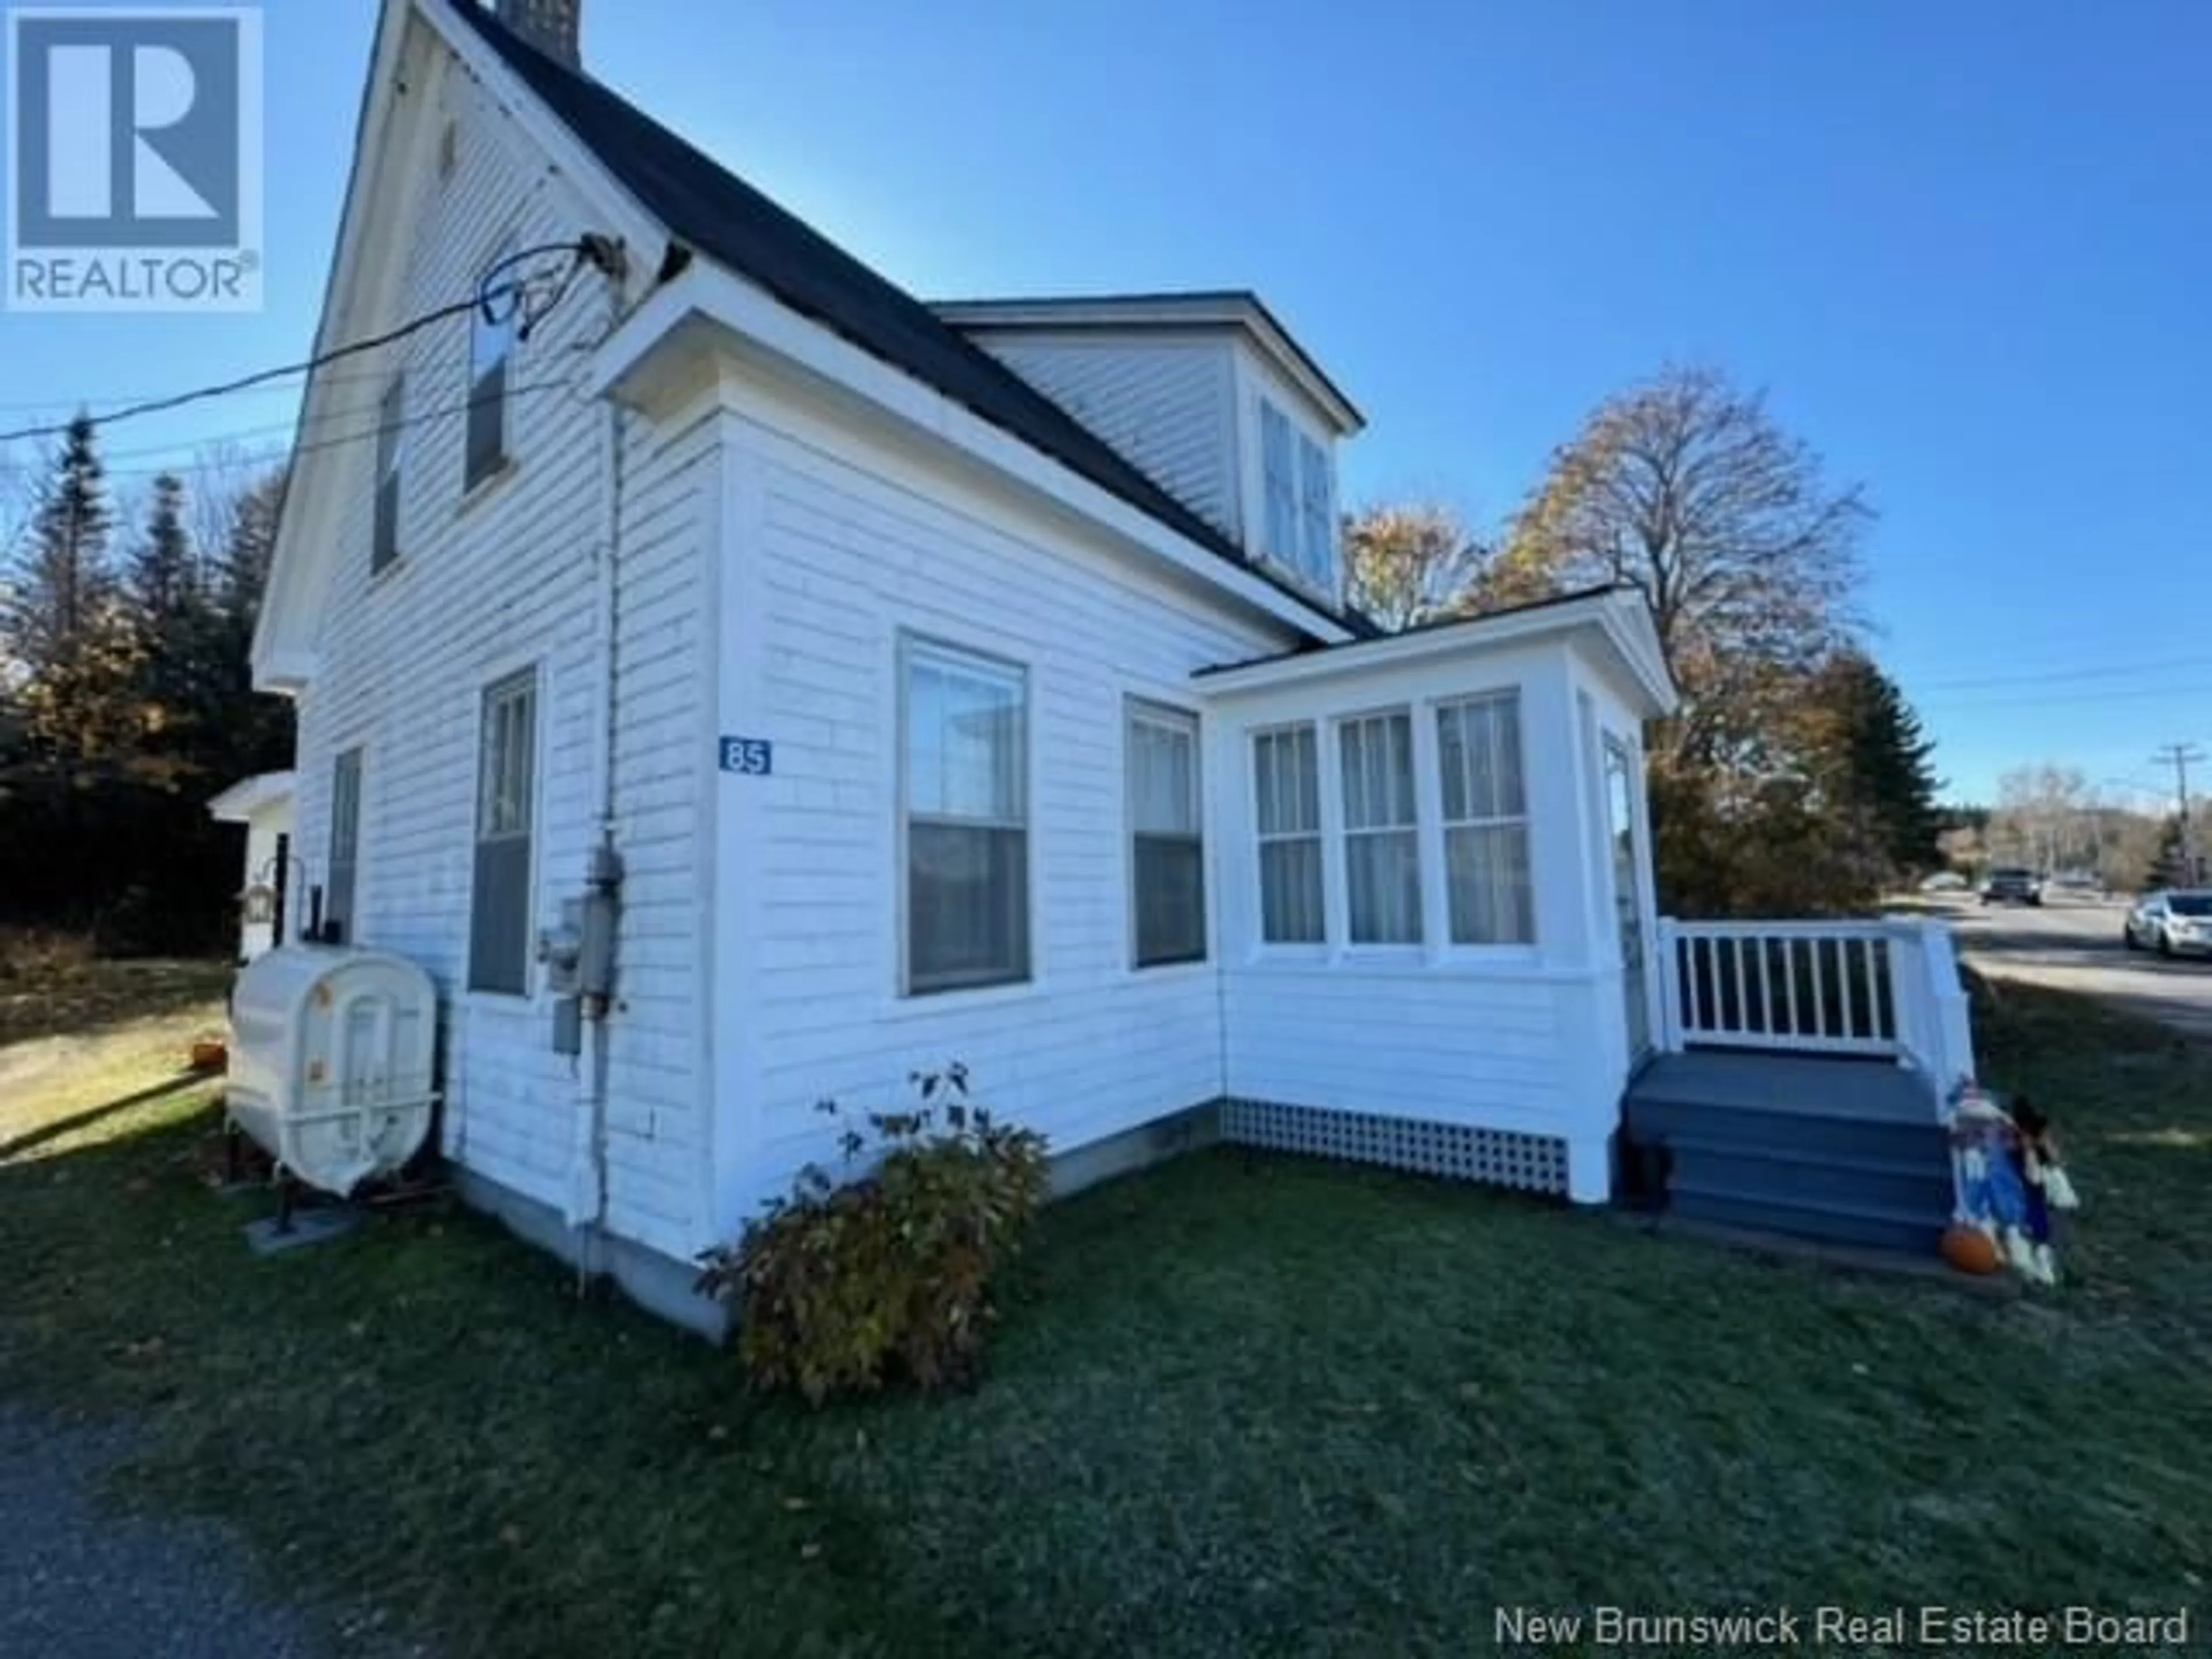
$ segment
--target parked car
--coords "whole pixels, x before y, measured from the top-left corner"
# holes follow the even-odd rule
[[[1987,874],[1980,892],[1981,902],[1985,905],[2000,902],[2022,903],[2039,907],[2042,902],[2042,886],[2039,878],[2033,872],[2023,867],[1999,866],[1991,869]]]
[[[2124,928],[2124,942],[2130,950],[2154,949],[2163,956],[2188,955],[2212,956],[2212,890],[2172,890],[2146,894],[2129,912]]]

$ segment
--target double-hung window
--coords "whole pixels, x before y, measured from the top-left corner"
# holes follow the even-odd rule
[[[336,758],[332,775],[328,861],[322,921],[340,943],[353,943],[362,809],[362,750],[357,747],[341,752]]]
[[[933,641],[910,638],[902,642],[905,909],[905,990],[918,994],[1024,981],[1030,976],[1027,749],[1027,675],[1021,667]]]
[[[1265,548],[1266,556],[1284,569],[1296,571],[1301,568],[1296,437],[1287,416],[1273,404],[1261,400],[1261,411]]]
[[[483,693],[481,717],[479,784],[471,921],[470,989],[519,995],[527,994],[537,721],[537,675],[530,668],[496,682]]]
[[[1203,960],[1207,951],[1199,722],[1194,714],[1133,700],[1128,706],[1126,736],[1133,887],[1133,962],[1139,967]]]
[[[1333,593],[1336,586],[1337,551],[1333,507],[1333,489],[1328,451],[1316,441],[1301,436],[1298,441],[1300,459],[1299,538],[1299,569],[1318,590]]]
[[[371,574],[383,571],[398,558],[404,451],[403,431],[405,417],[405,383],[404,374],[394,374],[380,400],[375,441],[375,464],[371,557]]]
[[[1316,730],[1310,724],[1257,732],[1253,738],[1262,939],[1267,944],[1319,944],[1325,941],[1322,850]]]
[[[1355,945],[1419,943],[1421,938],[1421,895],[1410,713],[1401,710],[1344,720],[1337,726],[1344,810],[1345,865],[1350,941]]]
[[[1452,943],[1462,945],[1528,944],[1535,936],[1518,694],[1507,692],[1445,704],[1437,710],[1442,808]]]
[[[471,313],[469,401],[465,422],[464,488],[470,490],[505,467],[509,454],[508,413],[509,365],[517,341],[520,301],[518,293],[495,283],[491,293]],[[508,256],[504,247],[489,269],[497,270]]]

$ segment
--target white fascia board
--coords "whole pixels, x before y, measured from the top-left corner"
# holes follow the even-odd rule
[[[586,389],[590,395],[625,398],[653,378],[652,362],[661,345],[696,318],[853,396],[1184,572],[1302,632],[1335,644],[1354,637],[1341,623],[1196,544],[958,403],[785,306],[764,290],[702,258],[635,311],[590,359]]]
[[[1640,635],[1651,633],[1640,597],[1625,593],[1607,593],[1358,642],[1333,649],[1285,655],[1238,666],[1202,672],[1193,678],[1194,688],[1207,697],[1229,698],[1440,660],[1464,653],[1592,632],[1606,643],[1647,699],[1647,715],[1669,714],[1679,701],[1672,684],[1656,655],[1655,637],[1649,650]]]
[[[210,817],[221,822],[246,822],[262,809],[289,799],[295,789],[295,774],[289,770],[258,775],[232,785],[208,803]]]

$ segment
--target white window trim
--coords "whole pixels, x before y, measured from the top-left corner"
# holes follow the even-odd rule
[[[895,635],[893,763],[896,770],[894,846],[896,902],[894,1012],[921,1012],[1030,998],[1041,993],[1044,986],[1043,939],[1039,923],[1040,877],[1036,818],[1036,678],[1030,665],[1000,653],[919,630],[900,629]],[[912,823],[909,747],[909,669],[917,652],[940,653],[1009,672],[1018,678],[1022,691],[1021,732],[1016,746],[1024,841],[1023,910],[1025,931],[1025,970],[1021,976],[972,985],[915,989],[912,983],[909,828]]]
[[[469,476],[469,449],[477,379],[476,349],[479,330],[486,327],[481,307],[470,313],[470,327],[466,332],[463,410],[460,422],[462,505],[465,508],[495,489],[518,470],[516,433],[516,362],[522,346],[519,314],[510,316],[506,324],[507,344],[502,361],[504,376],[500,407],[501,456],[496,465],[472,481]],[[501,263],[511,258],[521,244],[519,234],[509,229],[495,240],[489,254],[478,263],[479,282]]]
[[[1433,793],[1433,800],[1424,804],[1425,817],[1434,833],[1436,902],[1429,906],[1442,957],[1535,960],[1543,942],[1538,869],[1538,839],[1534,835],[1534,795],[1524,689],[1517,683],[1436,697],[1426,702],[1416,737],[1416,758]],[[1463,942],[1453,939],[1450,921],[1450,874],[1448,849],[1449,832],[1455,829],[1504,827],[1519,824],[1526,834],[1532,939],[1523,941]],[[1451,819],[1445,813],[1442,748],[1437,726],[1443,711],[1492,702],[1510,702],[1517,729],[1522,810],[1518,815]],[[1424,734],[1430,754],[1425,762],[1419,754]]]
[[[1125,963],[1130,972],[1150,980],[1177,971],[1208,968],[1215,957],[1216,933],[1212,914],[1214,882],[1211,868],[1212,849],[1206,792],[1206,729],[1200,712],[1160,700],[1132,694],[1124,697],[1121,733],[1125,879]],[[1146,963],[1139,960],[1139,900],[1136,851],[1135,799],[1129,787],[1132,734],[1135,726],[1144,720],[1188,737],[1190,745],[1190,787],[1199,850],[1200,948],[1197,955]]]
[[[1419,703],[1402,702],[1333,715],[1329,721],[1334,754],[1329,781],[1339,804],[1336,842],[1329,861],[1337,867],[1343,893],[1342,933],[1330,935],[1342,939],[1341,954],[1364,959],[1378,957],[1412,960],[1425,955],[1431,937],[1427,927],[1428,889],[1433,884],[1431,871],[1422,866],[1423,848],[1420,831],[1425,815],[1418,739]],[[1353,830],[1348,823],[1342,776],[1341,738],[1344,729],[1366,721],[1402,717],[1409,721],[1409,754],[1413,816],[1412,823]],[[1415,913],[1422,937],[1412,941],[1354,941],[1351,934],[1350,845],[1355,836],[1413,835],[1419,898]]]
[[[1249,892],[1251,906],[1250,959],[1322,962],[1329,957],[1332,939],[1340,937],[1331,890],[1330,857],[1331,792],[1327,786],[1326,768],[1328,764],[1327,722],[1310,718],[1273,721],[1245,728],[1242,734],[1243,770],[1252,826]],[[1322,938],[1314,941],[1270,941],[1266,933],[1265,884],[1260,848],[1269,842],[1315,842],[1322,873]],[[1258,744],[1261,738],[1304,731],[1311,733],[1314,742],[1316,823],[1310,831],[1263,833],[1261,830]]]
[[[520,656],[496,661],[471,684],[470,723],[472,775],[465,884],[462,912],[465,931],[459,977],[459,994],[465,1006],[489,1009],[536,1011],[549,1005],[549,994],[531,947],[542,924],[540,884],[545,854],[544,826],[547,789],[546,769],[553,690],[551,670],[537,657]],[[478,821],[482,791],[482,767],[487,692],[527,671],[534,675],[536,693],[531,799],[532,846],[526,886],[529,921],[526,939],[526,989],[520,993],[479,989],[471,986]]]

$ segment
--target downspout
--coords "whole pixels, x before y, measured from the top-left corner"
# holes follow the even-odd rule
[[[599,661],[600,721],[593,748],[598,837],[587,859],[581,945],[580,1017],[589,1033],[571,1162],[580,1173],[572,1218],[584,1228],[577,1262],[580,1282],[605,1271],[608,1208],[608,1127],[611,1066],[611,1029],[622,867],[617,848],[616,797],[620,684],[620,563],[625,479],[626,410],[612,398],[608,398],[600,470],[603,520],[598,549],[595,639]],[[597,261],[608,280],[608,335],[623,320],[623,262],[619,244],[610,244]]]

